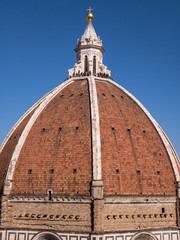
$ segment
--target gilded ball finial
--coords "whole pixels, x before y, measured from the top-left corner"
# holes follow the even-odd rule
[[[91,12],[93,9],[92,10],[90,6],[89,9],[86,10],[89,11],[89,12],[86,17],[88,21],[88,22],[92,22],[92,21],[94,17],[94,16]]]

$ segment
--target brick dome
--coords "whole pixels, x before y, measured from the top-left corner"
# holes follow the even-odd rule
[[[12,130],[3,143],[0,158],[0,183],[2,188],[4,182],[9,180],[11,195],[20,195],[24,194],[37,195],[43,195],[47,194],[48,188],[52,190],[53,195],[79,195],[90,196],[91,192],[90,187],[93,180],[93,149],[100,148],[100,158],[99,169],[103,183],[104,191],[104,195],[175,195],[176,191],[175,184],[177,172],[179,169],[178,160],[172,147],[167,138],[157,124],[141,104],[130,94],[112,80],[95,78],[96,91],[97,97],[97,107],[99,122],[99,128],[100,146],[92,137],[93,126],[91,113],[92,109],[90,101],[94,101],[93,96],[91,96],[88,77],[81,77],[68,80],[45,96],[30,109],[19,121]]]
[[[15,240],[39,240],[45,239],[59,240],[138,240],[145,239],[178,240],[180,235],[180,162],[169,140],[158,124],[140,102],[126,90],[111,79],[111,72],[103,63],[104,48],[92,25],[92,19],[91,7],[89,10],[88,24],[84,33],[78,42],[75,51],[77,55],[77,62],[69,71],[68,79],[41,99],[20,119],[7,136],[2,145],[0,151],[0,239]]]

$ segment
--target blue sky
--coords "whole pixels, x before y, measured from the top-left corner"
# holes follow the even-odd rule
[[[62,83],[67,76],[69,68],[72,68],[76,60],[74,49],[78,38],[83,34],[87,24],[86,16],[88,7],[92,6],[95,18],[93,22],[97,35],[101,37],[105,49],[104,62],[112,72],[114,80],[129,91],[142,103],[161,126],[171,141],[176,151],[180,157],[180,43],[180,0],[113,0],[109,1],[103,0],[78,0],[74,1],[46,0],[1,0],[0,5],[0,105],[1,112],[0,123],[0,143],[20,117],[41,97],[55,87]]]

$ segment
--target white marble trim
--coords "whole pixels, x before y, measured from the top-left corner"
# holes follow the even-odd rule
[[[78,232],[73,232],[75,233],[69,232],[62,232],[58,231],[44,230],[44,232],[41,230],[28,230],[12,229],[6,230],[0,229],[0,233],[2,233],[2,240],[10,240],[11,238],[11,234],[14,233],[15,237],[15,239],[19,239],[20,234],[26,235],[25,236],[23,240],[34,240],[38,237],[43,236],[40,234],[47,233],[53,233],[57,236],[62,240],[73,239],[80,240],[84,239],[83,240],[87,239],[91,240],[95,239],[96,240],[100,240],[101,237],[102,239],[103,240],[132,240],[136,238],[139,235],[143,233],[148,234],[154,238],[152,239],[171,240],[178,240],[180,236],[180,230],[178,229],[160,229],[162,228],[155,230],[150,229],[146,230],[127,231],[115,232],[111,232],[102,234],[102,233],[97,234],[99,233],[94,234],[89,232],[84,233]]]
[[[67,86],[74,81],[71,79],[63,83],[53,90],[39,101],[40,105],[39,106],[35,111],[26,125],[16,146],[12,156],[11,159],[8,169],[5,181],[4,188],[4,193],[2,194],[6,195],[10,193],[12,185],[12,180],[15,167],[17,161],[24,143],[28,135],[28,134],[32,127],[35,121],[42,111],[47,105],[63,88]],[[36,105],[35,103],[34,107]]]
[[[93,180],[101,180],[102,176],[101,171],[102,173],[101,166],[101,148],[100,129],[99,116],[98,101],[97,97],[96,84],[94,78],[95,77],[88,77],[89,89],[90,96],[91,114],[92,133],[92,142],[93,160]]]

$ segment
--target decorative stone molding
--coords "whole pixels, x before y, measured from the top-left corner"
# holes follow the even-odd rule
[[[28,213],[24,214],[21,214],[15,215],[12,217],[16,220],[33,220],[36,221],[34,220],[48,221],[46,220],[51,221],[81,221],[83,220],[81,216],[82,215],[76,215],[72,214],[68,215],[50,214],[33,213]]]
[[[102,199],[103,197],[103,181],[97,180],[95,181],[94,179],[92,182],[91,190],[91,194],[94,199]]]
[[[145,203],[149,204],[156,203],[162,204],[163,203],[176,203],[176,196],[105,196],[104,198],[105,204],[118,204],[116,203],[123,204],[136,204]]]
[[[39,203],[43,202],[50,203],[48,202],[58,203],[56,202],[63,203],[91,203],[92,201],[91,197],[87,197],[65,196],[52,196],[52,200],[47,200],[47,196],[27,196],[23,195],[21,196],[9,196],[8,201],[11,202],[24,202],[22,203],[29,202],[27,203],[34,202],[39,202]]]
[[[158,214],[151,213],[153,214],[146,214],[139,213],[135,214],[131,214],[133,215],[128,214],[124,215],[125,214],[110,215],[106,215],[105,219],[106,218],[108,220],[115,220],[117,221],[122,220],[122,221],[130,219],[129,220],[131,221],[133,219],[141,219],[149,221],[147,220],[150,219],[155,219],[157,222],[157,219],[167,218],[170,219],[168,218],[172,218],[175,216],[172,213],[168,214],[156,213]]]

